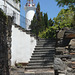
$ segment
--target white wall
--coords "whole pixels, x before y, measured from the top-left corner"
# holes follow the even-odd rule
[[[16,60],[16,63],[23,63],[21,62],[26,63],[29,61],[33,51],[36,45],[36,39],[34,37],[30,37],[30,35],[29,34],[25,34],[27,33],[20,30],[17,28],[16,29],[14,25],[12,25],[12,37],[11,35],[12,40],[11,45],[12,43],[11,50],[11,66],[14,66]]]
[[[17,3],[15,3],[13,0],[7,0],[7,2],[4,3],[4,0],[0,0],[0,8],[2,8],[3,10],[6,13],[6,15],[15,16],[15,19],[14,22],[15,24],[20,25],[20,7],[19,7],[19,3],[17,4]],[[17,13],[15,15],[13,13]],[[10,4],[7,3],[9,2]],[[16,10],[15,8],[17,8]],[[12,4],[10,5],[10,4]],[[13,5],[11,6],[11,5]],[[14,7],[16,7],[14,8]],[[12,7],[13,6],[13,7]],[[17,9],[18,9],[18,10]],[[19,11],[18,11],[19,10]]]
[[[11,16],[15,16],[14,23],[18,25],[20,25],[20,12],[15,9],[8,4],[7,5],[7,13],[6,14]],[[13,14],[14,12],[15,14],[16,15]]]
[[[20,3],[18,3],[20,2],[16,3],[16,0],[5,0],[8,2],[12,5],[19,10],[20,10]]]

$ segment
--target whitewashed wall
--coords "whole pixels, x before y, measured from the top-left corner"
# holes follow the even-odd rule
[[[5,0],[8,2],[12,5],[19,10],[20,10],[20,3],[18,1],[16,4],[16,0]]]
[[[19,2],[18,5],[15,1],[11,0],[6,0],[6,2],[3,1],[5,0],[0,0],[0,9],[1,7],[6,14],[7,15],[11,16],[15,16],[14,23],[18,25],[20,25],[20,11]],[[15,13],[15,14],[14,15],[14,13]]]
[[[8,4],[6,2],[7,6],[7,13],[6,14],[11,16],[15,16],[14,19],[14,23],[18,25],[20,25],[20,12],[15,9]],[[15,14],[14,15],[14,13],[15,13]]]
[[[11,35],[12,40],[11,45],[12,43],[11,48],[11,66],[14,66],[15,62],[18,63],[23,63],[21,62],[26,63],[29,61],[33,51],[36,45],[36,39],[34,37],[30,37],[30,36],[28,33],[27,35],[25,31],[24,33],[21,29],[20,31],[19,28],[15,28],[14,24],[13,26],[12,24],[12,37]]]

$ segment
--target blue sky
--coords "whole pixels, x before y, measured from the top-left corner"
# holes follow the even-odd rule
[[[49,16],[47,17],[52,19],[57,16],[57,15],[62,8],[62,7],[57,6],[57,4],[55,0],[34,0],[34,2],[37,6],[38,1],[40,3],[40,7],[42,12],[45,13],[49,14],[47,15]],[[24,6],[25,6],[27,0],[21,0],[21,15],[24,16],[25,16]]]
[[[62,7],[57,6],[57,2],[54,0],[34,0],[34,2],[36,5],[37,6],[38,1],[40,4],[40,8],[43,13],[47,13],[48,15],[48,19],[52,18],[50,19],[52,19],[57,16],[59,12],[62,8]],[[24,7],[27,1],[28,0],[21,0],[21,15],[25,17],[25,12]]]

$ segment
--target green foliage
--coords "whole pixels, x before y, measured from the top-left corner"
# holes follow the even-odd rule
[[[49,26],[53,26],[54,22],[53,19],[52,21],[50,17],[49,22]]]
[[[71,7],[75,12],[75,0],[56,0],[57,3],[58,1],[57,5],[61,6],[65,6],[65,5],[69,7]]]
[[[44,16],[41,11],[40,13],[40,5],[39,2],[36,9],[36,13],[33,19],[33,21],[32,21],[30,26],[31,30],[33,33],[41,38],[55,38],[56,36],[56,30],[61,29],[64,27],[66,27],[73,28],[71,27],[75,28],[75,17],[73,9],[72,11],[73,8],[72,7],[68,9],[63,9],[58,13],[57,17],[52,20],[50,18],[48,21],[48,17],[47,13],[44,13]],[[58,0],[55,1],[59,1],[58,5],[61,6],[61,5],[64,6],[65,4],[64,5],[65,2],[66,1],[62,1],[60,0],[61,1]],[[62,5],[61,3],[60,5],[60,1],[63,2],[64,2]]]
[[[50,19],[48,22],[48,24],[49,26],[45,28],[47,29],[45,29],[41,32],[39,32],[39,37],[42,38],[55,38],[56,34],[56,28],[52,25],[54,24],[53,20]]]
[[[38,2],[36,10],[36,15],[38,16],[40,13],[40,4]]]
[[[44,18],[45,28],[48,28],[49,26],[48,16],[47,13],[44,13]]]
[[[57,4],[57,5],[61,6],[65,6],[65,5],[69,7],[69,9],[72,9],[70,10],[74,11],[74,16],[75,14],[75,0],[56,0]],[[72,23],[73,28],[75,28],[75,16],[72,17],[74,18],[70,20],[74,23]]]
[[[55,31],[53,27],[54,22],[50,19],[51,20],[48,20],[48,16],[47,13],[44,13],[44,16],[42,11],[41,13],[40,10],[40,6],[39,2],[36,9],[36,13],[32,21],[30,26],[32,33],[36,35],[38,37],[39,36],[41,38],[54,38],[55,36]]]
[[[44,31],[39,33],[39,37],[42,38],[48,38],[46,39],[51,38],[55,38],[56,36],[56,28],[54,26],[50,26],[52,27],[46,28],[46,30],[44,30]]]
[[[57,14],[59,15],[55,18],[54,19],[55,24],[54,22],[55,27],[60,28],[67,27],[71,28],[72,24],[72,20],[73,18],[74,12],[68,9],[63,9]]]
[[[46,29],[48,26],[48,16],[46,12],[46,15],[45,13],[43,17],[43,13],[41,12],[40,11],[40,4],[38,2],[35,15],[32,21],[30,26],[32,33],[34,33],[37,37],[39,34],[39,33]]]
[[[72,22],[73,29],[75,30],[75,14],[74,14]]]
[[[20,0],[16,0],[16,3],[20,2]]]
[[[42,19],[41,18],[40,8],[40,4],[39,3],[37,4],[36,13],[32,21],[30,26],[32,33],[33,33],[37,36],[38,36],[41,26],[40,24],[42,23],[40,23]]]
[[[4,11],[0,9],[0,18],[1,18],[5,21],[6,25],[8,23],[6,14],[3,12]]]
[[[0,17],[3,16],[1,17],[6,17],[6,14],[2,11],[4,10],[0,9]]]
[[[54,21],[50,19],[49,22],[49,28],[45,28],[47,29],[45,30],[44,31],[39,33],[39,37],[42,38],[55,38],[56,36],[56,30],[62,29],[63,27],[67,27],[71,28],[73,24],[74,25],[75,25],[75,24],[72,23],[74,23],[75,19],[75,17],[72,16],[74,16],[74,12],[69,9],[62,9],[58,14],[58,15],[55,19],[54,17]],[[74,17],[74,21],[73,20]]]

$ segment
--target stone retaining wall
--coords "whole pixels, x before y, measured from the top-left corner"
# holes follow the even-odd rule
[[[7,17],[0,9],[0,75],[10,75],[9,71],[10,69],[10,65],[11,51],[10,49],[11,45],[10,46],[11,42],[10,44],[11,40],[11,36],[10,38],[11,34],[11,17]]]

